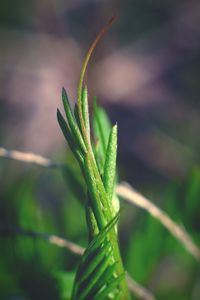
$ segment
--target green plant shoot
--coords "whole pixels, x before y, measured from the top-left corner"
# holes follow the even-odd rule
[[[73,112],[71,108],[67,94],[63,87],[62,98],[67,121],[66,122],[58,109],[57,115],[58,121],[62,131],[71,149],[79,164],[87,186],[88,196],[84,204],[86,208],[86,216],[89,234],[89,244],[83,256],[76,274],[72,296],[72,300],[97,299],[116,299],[125,300],[129,299],[129,294],[125,277],[125,272],[123,266],[119,249],[117,233],[116,227],[119,216],[119,207],[115,193],[116,171],[117,143],[117,124],[110,129],[110,134],[106,136],[103,129],[104,123],[101,123],[102,117],[102,112],[95,102],[94,107],[94,121],[96,129],[96,136],[99,140],[95,143],[91,141],[90,128],[90,122],[88,104],[88,94],[87,87],[83,86],[84,78],[88,63],[92,53],[98,42],[107,31],[114,19],[113,17],[106,26],[99,33],[89,49],[83,63],[78,88],[78,99]]]

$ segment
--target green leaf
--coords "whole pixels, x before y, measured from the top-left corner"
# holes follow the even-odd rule
[[[88,139],[90,142],[90,123],[89,116],[88,99],[88,94],[86,85],[83,89],[82,94],[82,111],[84,123],[85,123],[85,127]]]
[[[93,272],[83,279],[81,277],[80,286],[80,290],[82,290],[81,296],[78,298],[81,300],[86,298],[91,299],[95,296],[93,291],[97,284],[100,277],[101,277],[102,273],[104,273],[107,268],[108,270],[110,266],[109,266],[111,259],[111,252],[106,253],[105,249],[103,252],[104,254],[103,259],[101,259],[96,267]],[[95,259],[95,261],[98,257],[98,254]],[[105,283],[104,281],[102,285],[106,284]],[[99,252],[102,253],[102,252],[103,251]]]
[[[81,126],[78,112],[78,109],[77,102],[74,107],[74,116],[75,118],[80,131],[81,131]]]
[[[88,254],[91,250],[92,247],[93,249],[93,250],[97,248],[98,248],[98,247],[103,240],[107,234],[112,229],[119,219],[119,214],[118,212],[112,220],[111,218],[111,220],[101,231],[93,240],[89,245],[85,251],[84,255],[83,254],[83,259],[84,261],[84,256],[85,256],[89,255]],[[95,245],[97,246],[94,246]]]
[[[115,184],[116,176],[116,166],[117,146],[117,125],[114,125],[111,131],[107,148],[105,164],[104,168],[103,179],[104,184],[106,192],[107,192],[109,200],[112,201],[114,188]]]
[[[91,292],[93,295],[98,292],[99,292],[102,287],[103,286],[105,282],[109,282],[110,278],[112,278],[112,276],[114,273],[116,266],[117,262],[115,263],[114,263],[102,273],[101,277],[98,280],[98,281]]]
[[[62,98],[65,111],[69,125],[70,128],[74,138],[77,144],[78,145],[79,145],[83,153],[87,152],[86,151],[86,149],[85,144],[78,126],[72,112],[69,102],[68,97],[64,88],[62,90]]]
[[[85,166],[85,175],[89,192],[91,198],[91,202],[90,204],[91,206],[98,225],[99,229],[102,229],[106,224],[106,220],[104,217],[103,208],[103,204],[101,201],[101,197],[98,191],[96,179],[94,174],[90,159],[88,155],[86,153]]]
[[[98,203],[100,203],[101,204],[97,210],[97,212],[99,211],[99,217],[105,217],[106,223],[101,223],[105,226],[105,224],[112,219],[113,215],[112,204],[108,202],[108,197],[100,174],[99,173],[97,166],[90,153],[87,153],[85,162],[86,162],[85,166],[87,170],[88,177],[88,181],[87,184],[89,189],[90,187],[90,183],[96,196],[96,197],[92,199],[99,199]],[[102,229],[104,227],[99,227]]]
[[[81,164],[83,164],[84,160],[82,153],[79,151],[74,141],[74,139],[70,130],[62,115],[58,109],[57,112],[57,119],[61,129],[70,147],[71,151],[72,151],[79,162]]]
[[[115,275],[116,269],[116,262],[113,262],[111,258],[113,249],[112,250],[112,245],[109,239],[109,233],[115,225],[119,217],[118,213],[99,233],[92,241],[89,245],[82,257],[76,276],[73,291],[72,300],[78,300],[95,299],[96,296],[103,291],[107,298],[109,293],[120,293],[117,287],[118,287],[119,282],[124,278],[120,278]]]
[[[93,212],[92,208],[89,203],[91,203],[91,201],[89,197],[90,197],[88,193],[88,202],[89,202],[87,206],[86,204],[86,218],[88,229],[89,237],[89,241],[93,241],[92,240],[99,232],[99,231],[96,219]]]
[[[95,96],[93,106],[94,110],[93,119],[93,126],[94,136],[96,140],[96,158],[98,162],[99,168],[102,175],[106,156],[106,150],[108,142],[109,136],[109,134],[111,130],[111,124],[107,115],[105,111],[101,107],[97,106],[96,100]]]
[[[114,277],[112,281],[110,281],[108,286],[102,290],[99,294],[98,294],[92,299],[97,300],[108,299],[108,295],[112,294],[110,293],[114,294],[115,299],[120,299],[121,291],[117,290],[116,289],[117,286],[124,277],[124,273],[123,273],[117,277]]]
[[[104,251],[100,251],[102,252],[99,254],[98,253],[98,249],[95,249],[95,251],[91,252],[90,253],[86,258],[84,262],[84,263],[87,267],[86,269],[82,268],[80,268],[79,273],[79,275],[81,275],[80,283],[84,281],[91,273],[93,273],[96,268],[105,257],[105,255],[108,255],[109,257],[110,251],[110,244],[107,240],[104,245]]]

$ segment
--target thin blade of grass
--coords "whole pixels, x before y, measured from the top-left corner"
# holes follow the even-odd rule
[[[118,277],[113,279],[105,289],[94,297],[93,300],[99,300],[106,299],[106,298],[109,294],[109,293],[113,291],[114,288],[117,288],[117,286],[125,275],[123,273],[118,276]]]
[[[110,133],[110,135],[107,148],[105,164],[104,169],[103,180],[106,192],[110,201],[112,201],[113,193],[115,184],[116,176],[116,167],[117,147],[117,125],[114,125]]]
[[[90,123],[89,116],[88,99],[88,93],[86,85],[83,89],[82,94],[82,112],[85,125],[85,127],[88,139],[90,142]]]
[[[77,148],[75,145],[75,143],[73,137],[69,128],[62,115],[58,109],[57,111],[57,119],[64,136],[66,139],[72,152],[73,152],[75,156],[79,162],[79,163],[83,164],[84,163],[84,159],[82,154]]]
[[[80,147],[84,154],[86,151],[86,147],[82,136],[78,126],[72,112],[69,102],[67,94],[64,88],[62,90],[62,99],[64,108],[67,118],[69,125],[70,128],[77,143]]]

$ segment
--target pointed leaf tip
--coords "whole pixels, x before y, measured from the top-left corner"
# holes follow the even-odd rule
[[[58,119],[61,114],[59,109],[57,107],[57,117]]]
[[[69,102],[67,93],[64,87],[62,89],[62,99],[63,103],[68,102]]]
[[[62,96],[66,95],[67,94],[65,89],[66,88],[62,87]]]

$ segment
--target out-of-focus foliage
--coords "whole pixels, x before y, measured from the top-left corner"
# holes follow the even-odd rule
[[[48,175],[46,169],[42,172],[31,167],[26,167],[26,176],[19,171],[14,174],[13,179],[3,185],[1,191],[0,216],[0,229],[4,234],[0,236],[0,299],[10,299],[14,297],[25,297],[25,299],[66,299],[66,294],[70,289],[70,279],[67,286],[64,294],[63,283],[68,275],[70,278],[71,270],[74,270],[77,263],[77,258],[65,249],[50,244],[43,239],[30,237],[19,234],[12,233],[12,229],[18,228],[22,228],[36,232],[41,232],[55,234],[69,238],[84,246],[87,238],[84,213],[84,209],[73,194],[73,189],[65,188],[65,183],[60,171],[52,171]],[[5,174],[8,167],[12,170],[10,163],[5,162],[1,168],[1,175]],[[66,168],[64,174],[69,174]],[[53,189],[50,185],[54,182]],[[69,270],[69,275],[64,273]],[[18,168],[18,163],[14,163]],[[70,162],[67,167],[70,168]]]
[[[145,213],[139,213],[140,217],[137,216],[136,222],[135,219],[131,236],[130,236],[126,252],[125,265],[134,278],[145,285],[152,287],[159,299],[181,299],[185,297],[189,299],[198,299],[199,291],[197,287],[200,279],[199,267],[199,263],[194,260],[177,240],[173,237],[164,229],[160,223],[150,216]],[[180,224],[183,222],[187,230],[194,239],[198,246],[200,245],[199,228],[199,223],[200,213],[199,209],[200,187],[200,168],[195,168],[183,183],[175,182],[171,184],[163,191],[162,202],[163,209],[175,220]]]
[[[1,229],[5,227],[10,228],[21,227],[40,232],[46,232],[63,236],[71,239],[79,244],[86,245],[87,234],[84,218],[84,211],[81,207],[79,196],[80,192],[75,195],[72,191],[82,189],[77,183],[79,179],[78,170],[69,172],[65,170],[65,175],[76,178],[74,186],[70,181],[70,187],[64,188],[65,182],[56,170],[47,175],[29,167],[26,171],[26,176],[19,173],[19,180],[13,179],[8,186],[4,185],[1,201]],[[169,233],[155,220],[146,213],[131,208],[132,219],[127,229],[129,233],[128,242],[123,248],[125,265],[130,274],[140,283],[151,288],[160,299],[182,299],[185,295],[190,299],[198,300],[200,275],[199,270],[199,265]],[[28,299],[69,299],[69,292],[72,287],[72,279],[78,262],[77,258],[68,251],[50,244],[43,240],[18,235],[0,236],[0,279],[0,299],[8,299],[19,296]],[[167,187],[163,192],[161,205],[178,223],[182,221],[197,244],[200,245],[199,230],[199,222],[200,174],[200,168],[195,168],[183,183],[175,182]],[[53,196],[57,198],[53,200],[50,192],[48,200],[48,183],[53,181],[57,189]],[[123,221],[127,206],[122,214],[122,226],[121,231],[126,232],[125,222]],[[4,167],[11,165],[4,162]]]

